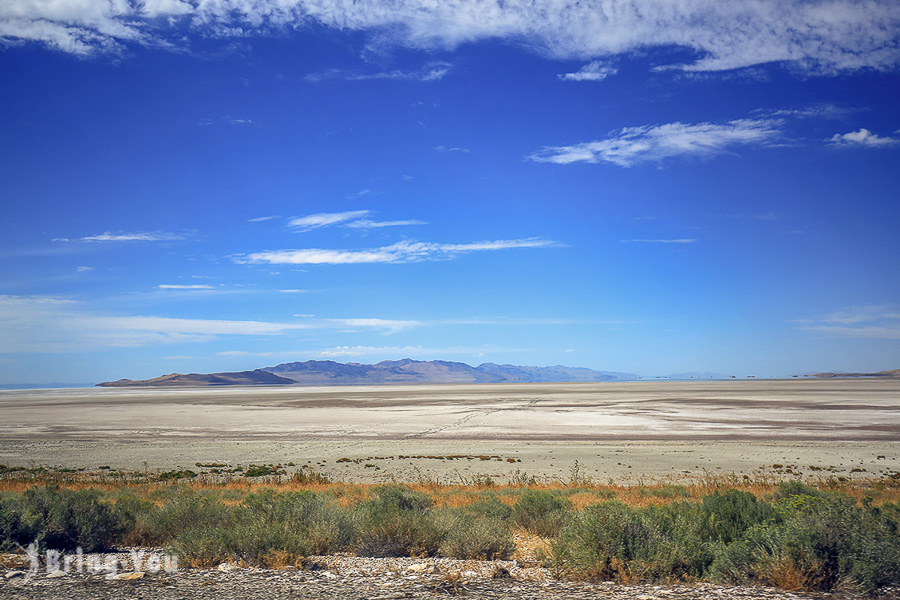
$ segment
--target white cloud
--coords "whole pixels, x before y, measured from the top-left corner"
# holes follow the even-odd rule
[[[447,259],[469,252],[523,248],[537,248],[559,246],[557,242],[535,238],[487,241],[464,244],[445,244],[409,241],[402,241],[391,245],[372,249],[354,250],[306,249],[267,251],[232,257],[235,262],[243,264],[353,264],[378,263],[405,263]]]
[[[675,243],[680,244],[689,243],[693,243],[697,242],[697,239],[689,238],[683,238],[681,239],[641,239],[619,240],[623,243],[662,243],[666,244]]]
[[[263,222],[271,220],[280,218],[280,216],[276,215],[272,215],[274,216],[266,216],[248,219],[248,222]]]
[[[368,346],[340,346],[312,352],[314,356],[324,358],[333,358],[357,356],[376,356],[397,358],[402,357],[412,357],[458,355],[472,355],[481,356],[488,353],[527,352],[532,350],[521,348],[473,347],[465,347],[459,346],[439,348],[430,348],[419,346],[384,346],[380,347]]]
[[[592,61],[575,72],[561,74],[557,75],[560,80],[571,81],[601,81],[612,75],[617,74],[617,69],[605,64],[600,61]]]
[[[780,121],[768,119],[759,120],[741,119],[719,124],[710,123],[688,124],[678,122],[653,126],[628,127],[612,132],[611,136],[602,140],[555,147],[547,147],[526,157],[533,161],[566,164],[577,162],[597,163],[604,162],[626,167],[647,162],[657,162],[677,156],[708,156],[726,152],[732,146],[769,143],[780,135]]]
[[[569,3],[556,0],[507,0],[503,3],[468,0],[441,2],[422,0],[156,0],[135,3],[119,0],[6,0],[0,4],[0,36],[8,42],[37,41],[66,52],[81,54],[121,50],[124,43],[181,45],[184,25],[205,36],[226,37],[269,34],[316,23],[335,29],[366,32],[373,47],[397,45],[422,49],[447,48],[482,40],[501,39],[522,43],[552,57],[586,59],[606,58],[656,48],[684,48],[697,58],[676,67],[694,71],[718,71],[776,62],[789,63],[810,73],[826,74],[864,69],[890,70],[897,65],[900,55],[896,33],[900,27],[900,8],[895,0],[755,0],[751,2],[723,2],[719,0],[590,0]],[[440,66],[417,77],[438,79],[444,75]],[[406,78],[407,72],[387,72],[368,77]]]
[[[442,80],[451,70],[452,64],[445,62],[429,62],[420,69],[415,71],[395,70],[372,73],[361,73],[345,70],[335,69],[321,73],[315,73],[305,76],[303,80],[313,83],[331,79],[339,79],[351,81],[380,80],[406,80],[426,82]]]
[[[221,336],[276,336],[311,328],[309,324],[275,322],[177,318],[150,316],[125,316],[94,314],[84,309],[79,303],[62,298],[33,296],[7,296],[0,296],[0,338],[5,341],[0,347],[0,352],[26,353],[35,352],[65,353],[86,351],[114,347],[131,347],[157,343],[210,341]]]
[[[87,272],[95,270],[95,267],[85,266],[81,266],[77,267],[76,272],[79,273]]]
[[[358,229],[379,228],[397,226],[417,225],[428,224],[423,221],[417,220],[404,220],[378,221],[362,218],[373,214],[372,210],[358,210],[335,213],[320,213],[292,219],[288,223],[290,227],[295,227],[304,232],[324,227],[337,225],[350,228]],[[368,189],[363,191],[368,194]]]
[[[308,290],[298,289],[281,289],[277,292],[284,293],[306,293],[307,291]],[[300,315],[294,315],[297,316],[302,316]]]
[[[869,306],[855,306],[828,314],[818,318],[798,320],[802,329],[817,333],[842,337],[886,339],[900,339],[900,307],[888,305],[873,305]]]
[[[197,123],[202,126],[218,125],[216,124],[227,125],[233,125],[237,126],[244,125],[257,125],[253,120],[227,116],[216,119],[204,119]]]
[[[162,241],[183,240],[185,236],[175,234],[160,232],[126,233],[118,233],[104,232],[106,233],[78,238],[74,241],[93,242],[122,241]],[[54,241],[67,242],[72,240],[65,238],[54,238]]]
[[[346,327],[371,329],[382,330],[388,333],[395,333],[404,330],[425,325],[423,322],[411,320],[392,320],[376,318],[352,318],[348,319],[329,319],[330,322]]]
[[[847,147],[852,146],[883,147],[891,146],[900,143],[900,139],[889,137],[881,137],[862,127],[859,131],[842,134],[836,134],[827,141],[835,145]]]
[[[303,231],[307,231],[318,228],[333,225],[360,218],[368,215],[373,211],[367,210],[358,210],[336,213],[320,213],[292,219],[288,222],[290,226],[299,228]]]
[[[362,229],[390,227],[395,226],[422,225],[427,224],[427,222],[419,220],[407,220],[385,221],[374,221],[366,219],[362,219],[360,220],[352,221],[344,224],[343,226],[350,228],[358,228]]]
[[[469,149],[461,147],[449,147],[441,145],[434,147],[434,149],[439,152],[453,152],[468,153],[472,152]]]
[[[858,112],[862,109],[855,109],[845,108],[829,103],[817,103],[801,108],[790,108],[771,111],[761,110],[753,111],[757,113],[767,114],[774,117],[786,117],[802,119],[813,118],[830,119],[834,119],[843,117],[854,112]]]
[[[192,284],[188,285],[178,284],[161,284],[157,286],[159,289],[178,290],[210,290],[215,288],[211,285],[199,284]]]

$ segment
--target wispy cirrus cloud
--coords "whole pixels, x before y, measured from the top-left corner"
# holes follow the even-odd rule
[[[157,286],[158,289],[169,290],[210,290],[215,289],[213,286],[204,284],[161,284]]]
[[[810,74],[828,74],[866,69],[892,70],[900,60],[896,33],[900,28],[900,11],[895,0],[835,0],[816,2],[801,0],[758,0],[751,2],[628,0],[595,0],[561,3],[551,0],[508,0],[502,3],[467,0],[428,2],[424,0],[219,0],[148,0],[141,2],[66,0],[45,1],[7,0],[0,5],[0,37],[8,43],[38,42],[65,52],[82,55],[103,52],[120,52],[132,43],[161,47],[183,47],[185,28],[199,35],[222,38],[252,35],[278,35],[313,22],[337,30],[365,32],[373,46],[401,46],[425,49],[445,49],[493,38],[523,43],[551,57],[583,59],[605,58],[658,48],[681,48],[690,59],[672,67],[690,71],[720,71],[771,63],[787,63]],[[406,72],[386,72],[379,77],[404,78]]]
[[[293,265],[316,264],[362,264],[385,263],[407,263],[450,259],[466,253],[526,248],[543,248],[561,246],[558,242],[536,238],[487,241],[462,244],[446,244],[410,241],[403,241],[387,246],[362,250],[302,249],[266,251],[234,256],[233,261],[240,264],[276,264]]]
[[[842,107],[832,103],[817,103],[798,108],[788,108],[773,110],[758,109],[753,113],[766,115],[771,117],[805,119],[834,119],[841,118],[856,112],[860,112],[865,109],[852,108]]]
[[[302,231],[307,231],[319,228],[338,224],[365,217],[373,212],[370,210],[356,210],[333,213],[318,213],[291,219],[288,223],[289,226],[297,228]]]
[[[131,347],[161,343],[210,341],[225,336],[277,336],[311,328],[310,324],[300,323],[241,320],[195,319],[137,315],[111,315],[97,314],[85,309],[83,304],[69,299],[46,296],[19,296],[1,295],[0,300],[0,336],[5,342],[0,348],[2,353],[63,352],[77,352],[114,347]]]
[[[811,332],[842,337],[886,339],[900,339],[900,307],[891,305],[870,305],[849,307],[817,318],[796,320],[800,324],[800,328]]]
[[[836,146],[847,147],[865,147],[884,148],[897,145],[900,141],[900,139],[891,137],[883,137],[876,134],[865,128],[861,128],[860,130],[843,134],[835,134],[827,141]]]
[[[328,319],[329,322],[339,326],[355,329],[359,328],[381,330],[390,333],[394,333],[425,325],[423,322],[412,320],[395,320],[376,318],[346,318],[342,319]]]
[[[428,224],[420,220],[400,220],[380,221],[364,218],[375,212],[370,210],[356,210],[334,213],[319,213],[291,219],[288,224],[302,232],[329,226],[337,225],[350,228],[361,229]]]
[[[684,244],[697,242],[698,240],[694,238],[678,238],[674,239],[624,239],[619,241],[623,243],[651,243],[674,244]]]
[[[419,220],[406,220],[384,221],[376,221],[368,219],[359,219],[361,220],[351,221],[342,225],[345,227],[359,229],[379,228],[399,226],[422,225],[427,224],[427,222]]]
[[[442,145],[438,145],[433,149],[439,152],[450,152],[471,153],[470,149],[462,147],[450,147]]]
[[[772,119],[741,119],[720,123],[689,124],[678,122],[651,126],[629,127],[614,131],[605,139],[564,146],[546,147],[528,156],[528,160],[558,164],[569,164],[577,162],[594,163],[608,163],[623,167],[628,167],[649,162],[657,162],[680,156],[711,156],[729,151],[733,146],[764,145],[777,139],[781,134],[781,121]]]
[[[315,83],[327,80],[336,79],[351,81],[382,80],[401,80],[427,82],[442,80],[452,69],[453,65],[447,62],[437,61],[427,63],[421,69],[410,71],[400,69],[370,73],[362,73],[346,70],[336,69],[320,73],[309,74],[304,77],[304,81]]]
[[[104,242],[137,241],[172,241],[185,239],[185,235],[162,232],[114,233],[106,232],[101,234],[72,239],[68,238],[55,238],[51,241],[60,242],[80,241],[83,242]]]
[[[359,356],[404,357],[439,357],[449,355],[466,355],[481,356],[491,353],[528,352],[532,349],[520,348],[502,348],[486,346],[480,347],[455,346],[439,348],[431,348],[419,346],[339,346],[315,351],[311,355],[323,358],[333,358]]]
[[[601,81],[610,76],[614,75],[618,72],[616,68],[604,63],[600,61],[593,61],[583,66],[580,70],[574,72],[558,74],[558,79],[566,81]]]

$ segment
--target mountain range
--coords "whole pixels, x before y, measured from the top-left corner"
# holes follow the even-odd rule
[[[173,373],[146,380],[123,379],[96,384],[102,387],[195,387],[241,385],[289,385],[322,386],[448,383],[511,383],[624,381],[644,379],[697,380],[715,380],[734,379],[734,376],[707,372],[678,373],[659,377],[644,377],[629,373],[603,371],[558,365],[547,367],[486,363],[474,367],[464,363],[438,360],[421,361],[408,359],[384,361],[375,364],[347,363],[311,360],[303,362],[291,362],[249,371],[202,374],[193,373],[185,374]],[[804,378],[900,378],[900,369],[873,373],[820,373],[803,375]]]
[[[391,384],[456,383],[583,382],[616,381],[639,379],[638,375],[562,366],[542,367],[487,363],[474,367],[464,363],[438,360],[426,361],[404,360],[384,361],[375,364],[341,363],[330,361],[318,361],[292,362],[250,371],[204,374],[170,374],[147,380],[134,380],[124,379],[96,384],[102,387],[131,387],[138,386],[171,387],[242,385],[368,385]]]

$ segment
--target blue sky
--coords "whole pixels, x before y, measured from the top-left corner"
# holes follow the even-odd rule
[[[877,370],[900,367],[900,77],[900,7],[893,1],[753,2],[614,0],[570,5],[549,0],[490,2],[244,0],[42,1],[11,0],[0,6],[0,199],[0,383],[146,378],[169,372],[233,371],[309,359],[367,362],[404,357],[538,365],[562,364],[653,375],[685,370],[764,376],[823,370]]]

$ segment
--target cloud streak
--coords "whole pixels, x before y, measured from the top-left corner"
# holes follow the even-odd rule
[[[202,284],[161,284],[157,286],[159,289],[170,290],[211,290],[215,288],[210,285]]]
[[[617,73],[617,69],[605,64],[600,61],[592,61],[575,72],[559,74],[558,79],[566,81],[601,81]]]
[[[796,321],[801,324],[800,328],[811,332],[839,337],[881,339],[900,339],[900,307],[887,305],[854,306],[814,319],[807,319]]]
[[[302,231],[308,231],[319,228],[338,224],[368,216],[373,211],[369,210],[357,210],[335,213],[319,213],[291,219],[287,225],[297,228]]]
[[[53,241],[64,242],[76,241],[87,242],[104,242],[137,241],[168,241],[181,240],[185,239],[183,235],[161,232],[122,233],[118,233],[104,232],[106,233],[78,238],[73,240],[68,238],[54,238]]]
[[[310,249],[277,250],[252,253],[233,257],[234,262],[241,264],[278,264],[282,265],[345,264],[405,263],[452,259],[460,255],[474,252],[529,248],[543,248],[561,246],[557,242],[536,238],[488,241],[460,244],[446,244],[410,241],[403,241],[387,246],[372,249],[354,250]]]
[[[199,342],[214,340],[222,336],[275,336],[289,334],[294,331],[310,329],[312,325],[299,323],[205,319],[193,319],[135,315],[131,316],[101,315],[86,312],[78,302],[55,297],[2,295],[0,299],[0,338],[5,340],[0,353],[22,353],[41,352],[58,353],[79,352],[114,347],[133,347],[156,343]]]
[[[445,49],[493,38],[523,43],[551,57],[589,60],[660,48],[685,48],[693,58],[670,67],[693,71],[721,71],[769,63],[788,63],[809,73],[828,74],[865,69],[891,70],[900,60],[896,31],[900,30],[900,8],[894,0],[756,0],[752,2],[721,2],[713,0],[591,0],[563,3],[552,0],[508,0],[502,3],[467,0],[429,2],[422,0],[155,0],[136,2],[68,0],[46,1],[7,0],[0,5],[0,37],[8,43],[37,42],[74,55],[121,51],[130,44],[177,46],[183,44],[181,35],[185,26],[201,36],[222,37],[275,34],[316,23],[335,29],[365,32],[373,46],[401,46],[423,49]],[[405,71],[386,72],[368,78],[409,78]],[[439,67],[418,77],[437,79],[443,76]]]
[[[335,79],[351,81],[382,80],[401,80],[427,82],[442,80],[452,69],[452,64],[440,61],[428,63],[418,70],[413,71],[399,70],[384,71],[368,74],[336,69],[320,73],[309,74],[304,77],[304,81],[312,83]]]
[[[619,240],[623,243],[650,243],[677,244],[694,243],[699,240],[692,238],[682,238],[680,239],[641,239]]]
[[[719,124],[710,123],[688,124],[678,122],[652,126],[628,127],[614,131],[605,139],[565,146],[546,147],[528,156],[531,161],[557,164],[586,163],[608,163],[623,167],[628,167],[649,162],[660,162],[666,159],[682,156],[710,156],[726,152],[733,146],[766,144],[780,136],[780,121],[769,119],[741,119]]]
[[[380,228],[387,227],[428,224],[419,220],[406,220],[378,221],[362,218],[370,215],[374,212],[370,210],[358,210],[335,213],[319,213],[291,219],[288,224],[302,232],[335,225],[357,229]]]

